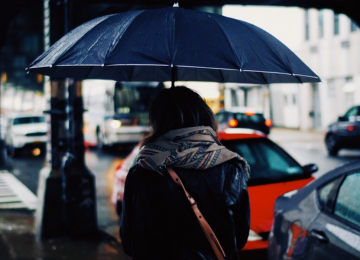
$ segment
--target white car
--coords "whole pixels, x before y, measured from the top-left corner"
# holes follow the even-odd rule
[[[46,145],[47,139],[48,126],[45,118],[43,115],[25,114],[20,115],[12,116],[11,115],[8,119],[5,132],[5,141],[9,152],[14,155],[18,153],[19,151],[27,148],[32,149],[38,148],[39,149],[44,149]]]

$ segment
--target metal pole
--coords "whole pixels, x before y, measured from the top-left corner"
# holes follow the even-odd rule
[[[78,140],[74,140],[76,126],[82,123],[82,110],[77,109],[74,113],[74,107],[79,98],[76,95],[78,87],[73,80],[52,78],[45,85],[45,93],[51,93],[51,96],[47,95],[49,109],[47,112],[50,116],[50,123],[49,130],[51,138],[48,142],[49,154],[48,152],[49,165],[42,170],[40,174],[38,194],[39,204],[36,214],[36,225],[40,238],[50,238],[67,235],[87,238],[98,234],[96,208],[95,181],[94,177],[86,168],[84,164],[84,154],[77,153],[77,146]],[[45,42],[52,44],[62,36],[69,30],[71,13],[70,2],[63,0],[63,6],[58,6],[59,0],[44,0],[44,15],[45,19],[44,23],[45,29]],[[84,141],[80,141],[82,146]]]

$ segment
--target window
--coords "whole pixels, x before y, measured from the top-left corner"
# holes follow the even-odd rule
[[[338,14],[334,14],[334,35],[338,35],[339,33],[339,16]]]
[[[346,177],[346,178],[340,188],[337,199],[335,203],[334,214],[356,225],[360,226],[360,189],[358,188],[360,184],[360,173],[355,173]]]
[[[321,206],[324,206],[326,203],[329,197],[329,195],[335,184],[336,183],[332,182],[326,185],[319,190],[318,195],[319,201]]]
[[[318,14],[319,24],[319,38],[323,38],[324,36],[324,24],[323,13],[321,9]]]
[[[219,112],[221,113],[217,113],[215,116],[219,124],[223,124],[226,123],[227,125],[229,118],[228,120],[229,116],[227,113]]]
[[[338,179],[333,180],[330,182],[319,188],[317,193],[320,206],[323,207],[327,207],[325,208],[329,211],[332,211],[332,206],[334,199],[333,199],[335,195],[334,195],[339,184],[342,179],[341,177],[336,178]]]
[[[309,19],[309,10],[307,9],[305,9],[305,39],[307,42],[310,38]]]
[[[358,117],[358,107],[353,107],[349,109],[346,113],[344,117],[345,117],[347,121],[349,121],[354,122],[356,118],[357,115]]]
[[[358,27],[356,23],[355,22],[351,20],[350,29],[351,32],[355,32],[356,31]]]
[[[335,98],[336,97],[336,93],[337,89],[336,90],[335,80],[333,79],[329,79],[328,84],[328,93],[329,97]]]
[[[273,183],[302,178],[303,176],[303,170],[299,164],[279,147],[266,138],[257,139],[232,140],[222,141],[222,144],[230,150],[235,152],[244,157],[247,161],[251,169],[251,177],[248,185],[255,185],[265,183]]]
[[[22,117],[18,118],[14,118],[13,123],[13,125],[27,124],[38,123],[46,122],[44,117]]]

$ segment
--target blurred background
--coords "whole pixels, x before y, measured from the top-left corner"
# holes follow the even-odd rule
[[[360,30],[350,6],[347,10],[339,4],[334,7],[300,6],[292,3],[286,6],[242,5],[230,2],[222,5],[193,5],[186,1],[180,6],[223,15],[251,23],[267,31],[285,44],[321,78],[322,83],[255,85],[251,84],[195,82],[177,82],[195,90],[204,98],[215,114],[225,111],[245,111],[249,117],[259,113],[270,131],[264,135],[285,150],[300,165],[315,163],[320,169],[313,175],[317,178],[342,164],[360,159]],[[121,1],[33,0],[29,1],[6,1],[0,20],[0,136],[2,141],[0,183],[5,183],[0,189],[0,218],[4,218],[9,210],[22,210],[35,219],[41,207],[44,193],[42,172],[54,163],[54,151],[62,145],[51,143],[51,132],[55,126],[51,124],[49,108],[52,95],[49,78],[41,75],[27,74],[25,68],[46,49],[64,34],[64,24],[71,29],[93,18],[112,13],[173,5],[126,4]],[[119,239],[115,189],[116,172],[120,170],[122,164],[135,146],[149,130],[146,113],[151,99],[159,88],[170,87],[171,82],[150,82],[130,84],[125,82],[86,80],[80,83],[83,106],[84,159],[86,166],[95,177],[96,202],[98,227]],[[343,142],[338,138],[339,133],[349,139]],[[228,118],[225,122],[226,128],[238,128],[230,125]],[[67,19],[64,18],[64,7],[68,8]],[[12,231],[17,225],[10,224]],[[59,128],[67,129],[63,124]],[[35,229],[35,237],[39,229]]]

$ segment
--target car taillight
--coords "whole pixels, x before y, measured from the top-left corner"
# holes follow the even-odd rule
[[[354,130],[354,126],[350,125],[349,124],[348,129],[349,131],[353,131]]]
[[[119,170],[121,168],[122,164],[120,164],[116,167],[115,171]]]
[[[133,126],[137,126],[138,124],[138,119],[136,116],[133,120]]]
[[[246,117],[247,116],[251,116],[255,115],[255,112],[252,112],[249,111],[245,112]]]
[[[273,123],[274,122],[270,119],[267,119],[265,120],[265,124],[267,127],[271,127]]]
[[[235,119],[230,119],[228,122],[229,127],[236,127],[238,125],[238,121]]]

